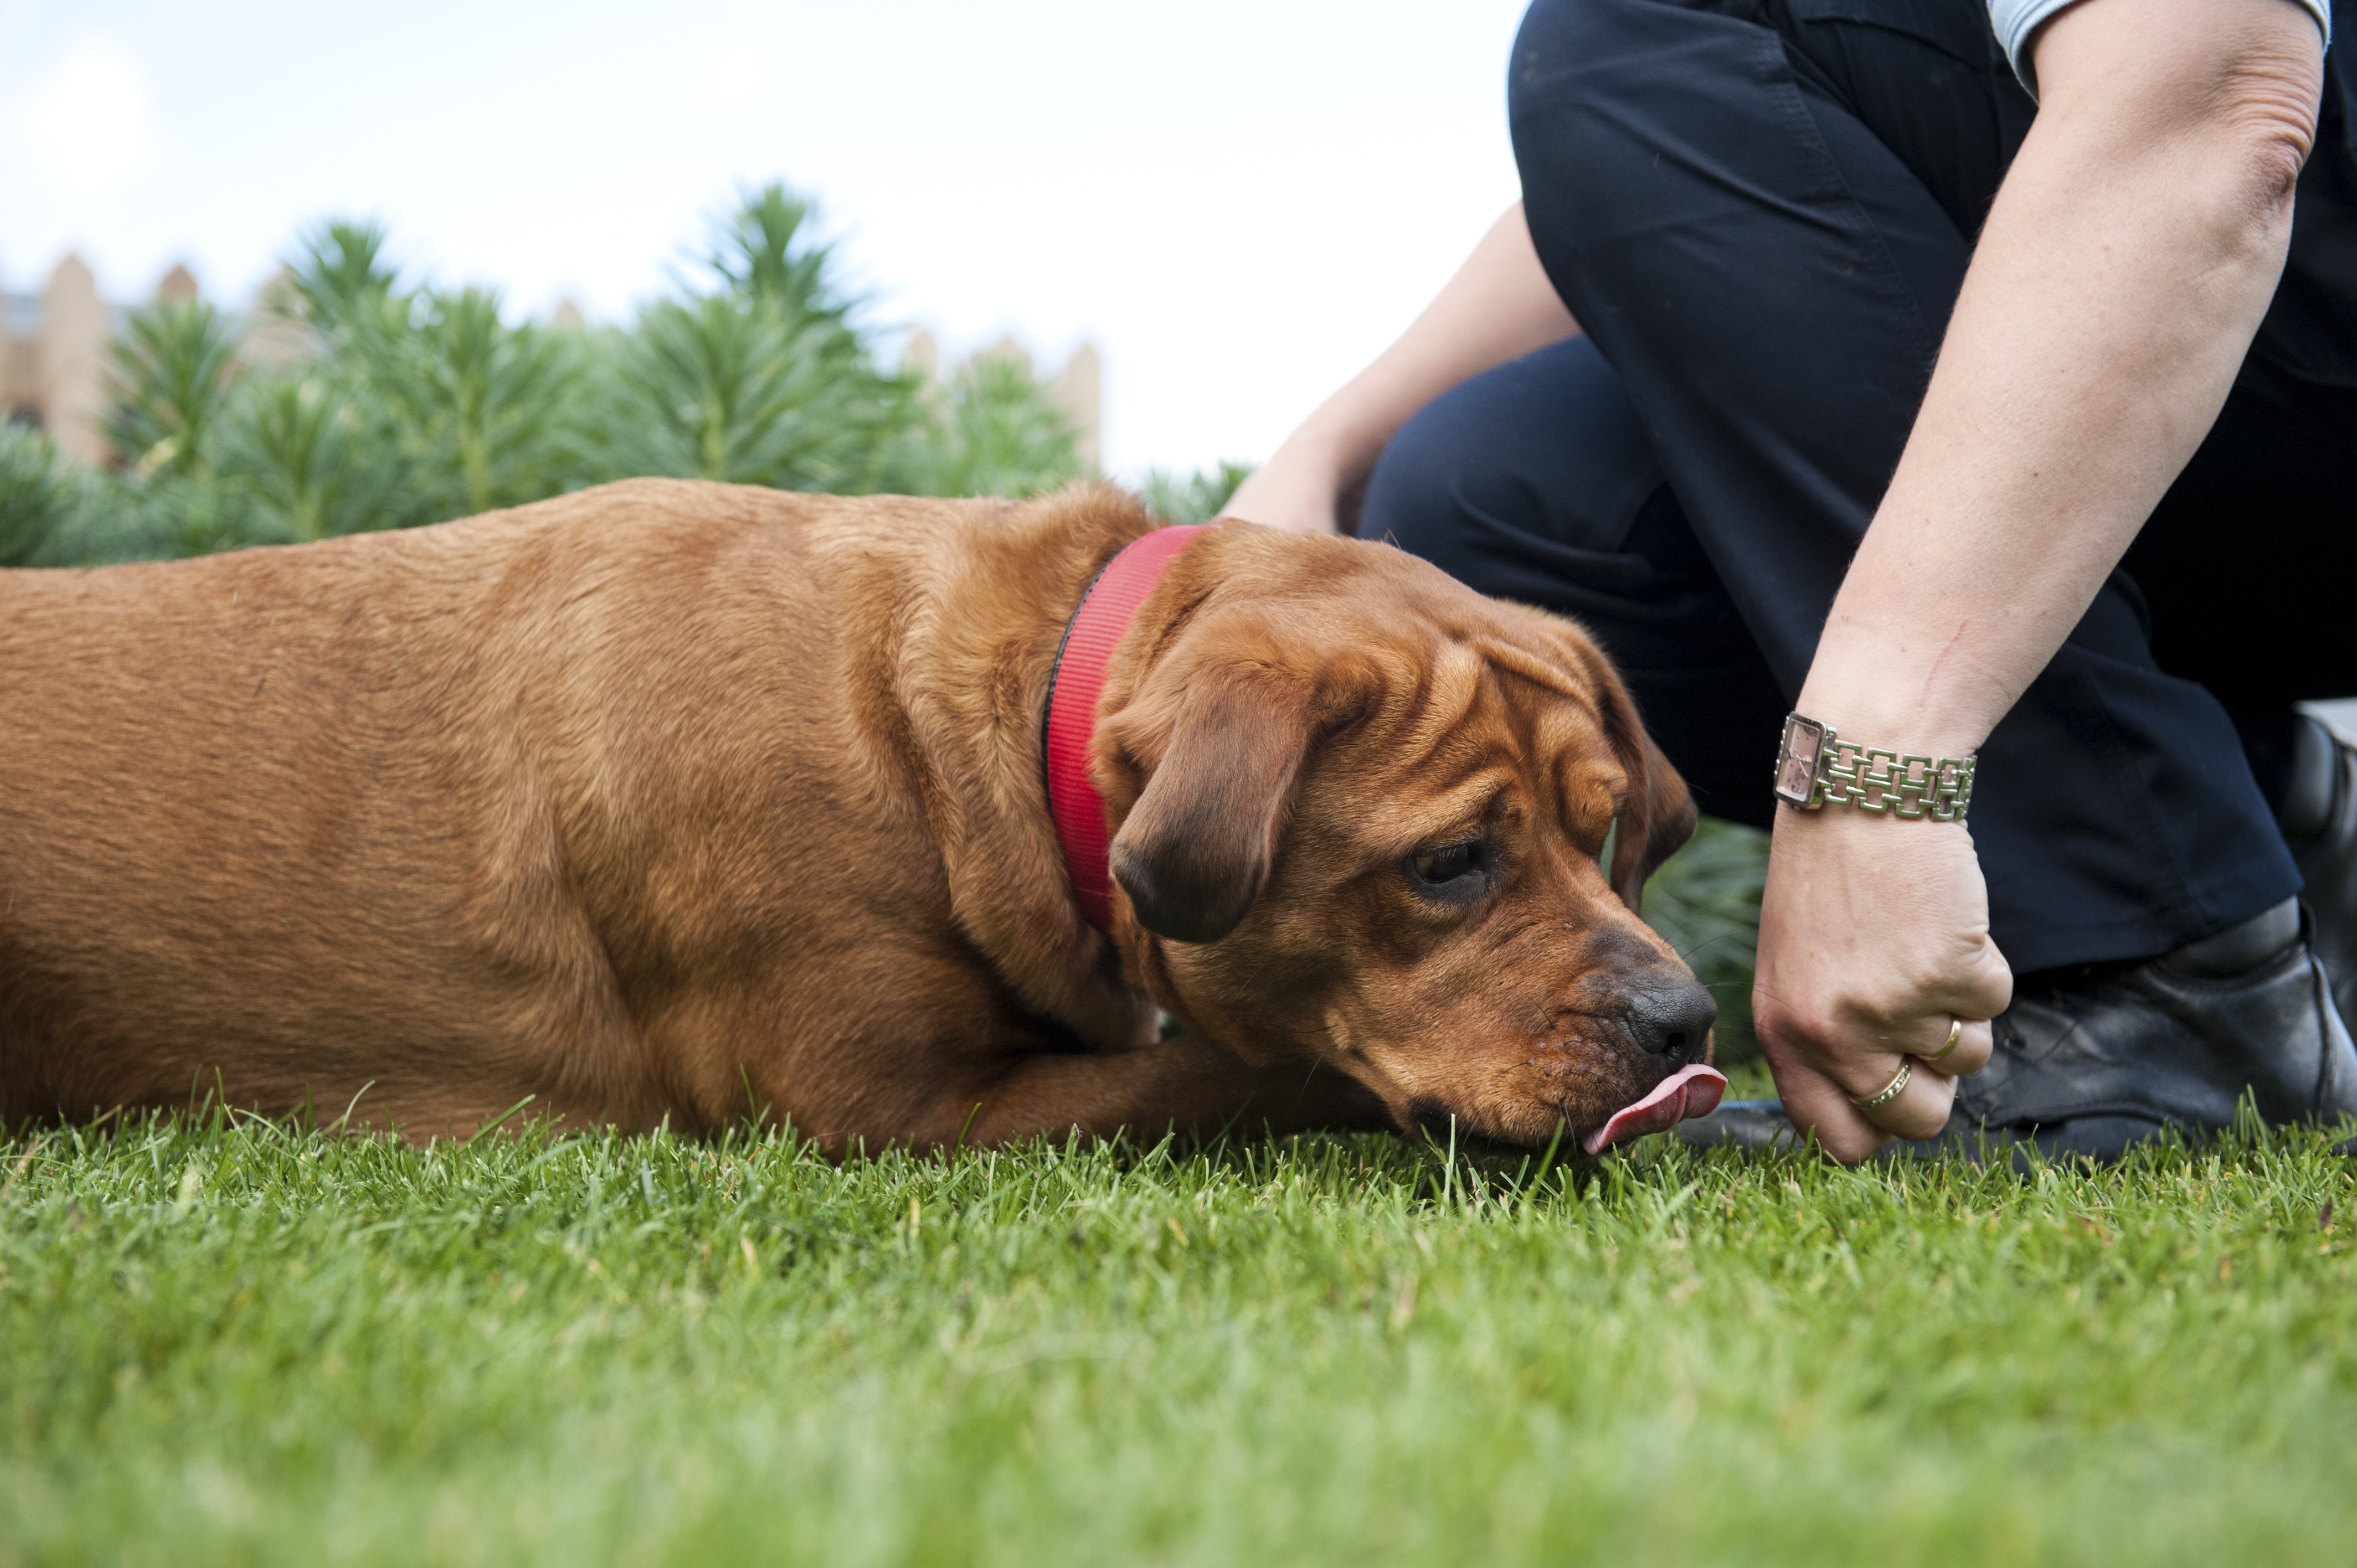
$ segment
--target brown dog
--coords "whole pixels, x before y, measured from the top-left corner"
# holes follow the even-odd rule
[[[434,528],[90,572],[0,572],[0,1116],[182,1103],[218,1086],[232,1104],[337,1115],[424,1134],[474,1129],[524,1100],[577,1123],[706,1130],[761,1108],[834,1146],[985,1143],[1042,1133],[1431,1122],[1518,1143],[1675,1118],[1709,1048],[1710,999],[1632,910],[1646,874],[1690,833],[1695,813],[1603,657],[1566,620],[1480,597],[1393,548],[1226,523],[1177,556],[1110,657],[1092,752],[1119,880],[1109,935],[1084,921],[1043,798],[1040,716],[1065,628],[1101,567],[1154,525],[1132,500],[1102,488],[1024,503],[804,497],[745,488],[640,480]],[[1157,1005],[1186,1031],[1157,1043]],[[1609,878],[1597,858],[1619,819]]]

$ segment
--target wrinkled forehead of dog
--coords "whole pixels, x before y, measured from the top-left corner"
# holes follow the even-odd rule
[[[1330,541],[1348,554],[1328,579],[1297,580],[1255,595],[1210,595],[1167,638],[1132,702],[1108,720],[1099,751],[1117,786],[1108,798],[1127,814],[1114,847],[1114,868],[1148,928],[1189,940],[1212,940],[1237,923],[1259,892],[1286,832],[1347,837],[1372,852],[1407,853],[1431,835],[1474,835],[1502,814],[1523,832],[1558,832],[1593,856],[1617,824],[1609,881],[1632,909],[1645,875],[1692,832],[1693,813],[1683,786],[1646,739],[1633,704],[1607,660],[1571,620],[1476,595],[1426,564],[1383,547]]]
[[[1539,617],[1497,605],[1490,626],[1453,627],[1422,639],[1423,648],[1376,647],[1367,657],[1340,660],[1339,686],[1360,700],[1353,722],[1331,734],[1336,744],[1312,753],[1308,781],[1392,785],[1361,802],[1371,813],[1406,823],[1448,815],[1472,819],[1510,794],[1513,809],[1551,815],[1574,832],[1600,839],[1623,805],[1631,770],[1598,678],[1602,663],[1571,627],[1514,626]]]

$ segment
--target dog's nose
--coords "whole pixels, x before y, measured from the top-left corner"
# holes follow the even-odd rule
[[[1628,1005],[1627,1019],[1635,1043],[1647,1053],[1685,1061],[1701,1061],[1717,1014],[1717,1004],[1708,990],[1692,982],[1638,993]]]

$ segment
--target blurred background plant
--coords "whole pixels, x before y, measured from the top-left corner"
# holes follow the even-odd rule
[[[1028,368],[1012,359],[984,355],[957,371],[930,403],[929,416],[905,447],[904,472],[911,494],[1018,496],[1081,474],[1077,435],[1057,407],[1040,392]]]
[[[716,225],[705,261],[705,279],[688,281],[679,298],[659,301],[643,310],[634,331],[593,337],[588,471],[665,475],[835,494],[910,489],[921,466],[911,448],[946,447],[952,433],[926,402],[922,379],[886,369],[853,319],[863,302],[838,288],[833,248],[811,239],[811,207],[772,184]],[[1036,477],[1041,489],[1078,474],[1071,463]]]
[[[1647,922],[1683,956],[1719,1004],[1717,1042],[1721,1063],[1740,1063],[1757,1057],[1750,1006],[1761,897],[1766,876],[1769,834],[1757,829],[1705,817],[1689,844],[1658,869],[1644,890],[1642,912]]]
[[[1253,464],[1222,460],[1216,468],[1188,473],[1177,473],[1157,468],[1149,469],[1142,488],[1146,501],[1155,514],[1173,523],[1202,524],[1218,516],[1239,486],[1255,469]]]
[[[412,282],[387,261],[388,234],[377,224],[329,220],[303,234],[283,280],[242,320],[199,301],[162,302],[127,314],[112,349],[107,467],[86,471],[62,462],[45,437],[18,426],[0,432],[0,564],[70,565],[176,556],[437,521],[640,474],[698,478],[822,492],[1021,496],[1086,477],[1077,433],[1054,398],[1018,360],[981,358],[940,383],[887,363],[867,296],[847,287],[809,204],[772,183],[722,215],[673,295],[649,302],[628,327],[593,328],[520,320],[494,289]]]
[[[61,461],[53,445],[37,430],[11,423],[0,423],[0,567],[64,565],[103,556],[101,546],[88,536],[103,510],[91,498],[92,476]]]

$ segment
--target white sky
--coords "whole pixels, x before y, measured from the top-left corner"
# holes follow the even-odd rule
[[[1116,473],[1265,456],[1294,422],[1403,327],[1518,189],[1504,125],[1504,72],[1523,0],[1012,0],[538,5],[419,0],[397,6],[187,0],[0,0],[0,285],[33,292],[68,248],[89,261],[109,299],[144,299],[174,261],[187,261],[210,297],[242,304],[306,223],[327,215],[375,215],[392,226],[398,255],[445,281],[493,283],[534,315],[570,296],[595,318],[627,319],[737,188],[780,177],[822,200],[857,278],[879,292],[885,319],[930,326],[955,355],[1012,329],[1050,370],[1078,340],[1094,339],[1106,359],[1106,465]]]

